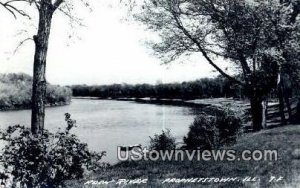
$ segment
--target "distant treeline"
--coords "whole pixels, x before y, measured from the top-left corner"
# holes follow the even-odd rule
[[[31,107],[32,81],[32,77],[26,74],[20,73],[18,74],[13,73],[9,74],[0,74],[0,110],[26,109]],[[47,84],[46,103],[48,106],[52,106],[69,104],[72,96],[72,92],[70,88],[53,85]]]
[[[219,77],[215,78],[203,78],[195,81],[178,83],[160,84],[153,85],[147,84],[142,84],[132,85],[124,84],[102,85],[87,86],[87,85],[72,85],[73,96],[78,97],[88,97],[111,98],[143,98],[147,97],[160,99],[185,99],[206,98],[229,97],[239,98],[242,97],[242,92],[240,88],[234,85],[226,79]]]

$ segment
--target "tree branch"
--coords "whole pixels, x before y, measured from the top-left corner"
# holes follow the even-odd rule
[[[27,38],[23,40],[18,44],[18,45],[15,50],[14,49],[13,55],[15,55],[19,48],[26,42],[30,40],[33,40],[33,38]]]
[[[198,40],[193,37],[189,32],[183,25],[177,16],[175,11],[172,10],[171,12],[174,19],[175,19],[177,26],[189,39],[195,43],[199,50],[207,61],[211,65],[222,75],[231,81],[240,85],[244,85],[244,83],[231,76],[224,72],[221,68],[216,65],[208,55],[206,51],[202,47]]]
[[[1,5],[13,15],[15,19],[17,18],[16,13],[15,15],[14,11],[10,10],[5,3],[0,2],[0,6]]]
[[[8,1],[4,3],[0,2],[0,6],[1,5],[13,15],[16,20],[17,17],[16,13],[22,15],[20,16],[24,16],[30,19],[32,18],[24,11],[19,9],[12,5],[11,4],[11,3],[16,2],[29,2],[31,5],[31,1],[27,0],[11,0],[9,1]]]
[[[53,3],[53,7],[55,11],[64,1],[65,0],[63,0],[57,0]]]

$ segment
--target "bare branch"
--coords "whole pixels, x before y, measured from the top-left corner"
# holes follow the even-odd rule
[[[1,5],[13,15],[15,19],[17,18],[15,12],[14,14],[14,10],[13,12],[12,10],[8,8],[7,4],[5,4],[1,2],[0,1],[0,5]]]
[[[15,19],[17,18],[17,14],[21,14],[19,15],[24,16],[30,19],[32,18],[26,13],[26,12],[22,10],[17,8],[16,6],[12,5],[12,3],[17,2],[30,2],[31,5],[31,1],[29,0],[11,0],[9,1],[8,1],[4,3],[0,2],[0,6],[1,5],[13,15]]]
[[[78,24],[80,26],[86,26],[81,22],[83,21],[79,18],[77,18],[72,15],[71,16],[71,11],[69,11],[71,10],[67,11],[60,7],[58,7],[57,10],[58,10],[70,19],[70,21],[71,21]]]
[[[13,53],[13,55],[15,55],[19,49],[20,48],[21,48],[24,43],[31,40],[33,41],[33,38],[27,38],[23,40],[17,45],[17,46]]]

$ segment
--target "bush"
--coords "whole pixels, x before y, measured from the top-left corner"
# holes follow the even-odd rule
[[[161,134],[155,134],[153,138],[151,136],[150,139],[150,150],[154,150],[158,151],[160,150],[164,151],[169,150],[174,150],[176,148],[175,139],[171,134],[169,129],[168,128],[165,132],[164,129]]]
[[[7,131],[1,132],[2,140],[6,141],[7,143],[2,152],[1,159],[4,169],[4,174],[8,174],[12,175],[12,180],[14,184],[19,183],[21,187],[58,187],[62,185],[65,180],[77,179],[82,178],[85,171],[88,170],[96,170],[105,166],[106,164],[99,162],[105,154],[105,152],[99,153],[89,151],[87,144],[83,143],[74,135],[70,134],[70,130],[76,125],[76,121],[72,120],[69,114],[65,114],[65,119],[67,123],[66,129],[62,131],[60,130],[53,134],[46,130],[44,130],[43,134],[38,136],[32,135],[30,129],[19,125],[8,127]]]
[[[184,138],[185,147],[188,149],[207,149],[209,150],[217,148],[221,146],[228,145],[234,143],[236,140],[237,135],[241,126],[241,122],[232,111],[226,109],[226,110],[222,111],[217,114],[213,115],[209,115],[205,113],[203,113],[197,116],[191,126],[190,126],[188,134]]]

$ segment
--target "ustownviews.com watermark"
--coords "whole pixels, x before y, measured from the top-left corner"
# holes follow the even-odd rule
[[[117,154],[118,160],[123,161],[138,161],[142,160],[149,161],[160,161],[158,160],[167,161],[181,161],[188,160],[193,161],[191,160],[204,161],[241,161],[239,160],[248,161],[277,161],[278,157],[278,153],[277,150],[245,150],[241,151],[231,150],[199,150],[201,149],[193,150],[182,150],[178,149],[172,150],[149,150],[146,146],[145,148],[139,147],[135,147],[129,148],[118,147]]]

